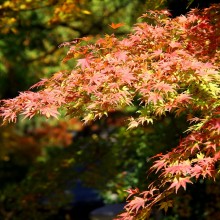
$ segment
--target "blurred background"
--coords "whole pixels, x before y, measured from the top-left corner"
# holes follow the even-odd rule
[[[97,208],[112,204],[124,204],[127,194],[125,190],[131,187],[146,189],[147,185],[154,179],[153,174],[147,178],[147,171],[152,162],[149,158],[157,153],[165,152],[175,146],[187,127],[184,117],[177,119],[171,115],[159,121],[153,125],[144,126],[133,130],[127,130],[126,119],[134,114],[138,108],[138,104],[119,112],[110,113],[109,117],[85,126],[77,119],[60,117],[59,120],[36,117],[31,120],[23,120],[19,118],[18,123],[5,125],[0,127],[0,220],[57,220],[88,220],[92,218],[98,220],[102,218],[89,213]],[[90,36],[95,39],[106,34],[115,34],[119,39],[129,33],[133,24],[139,21],[138,17],[147,10],[169,9],[173,17],[186,13],[193,7],[203,8],[219,1],[155,0],[30,0],[0,0],[0,99],[12,98],[28,88],[42,78],[50,77],[54,73],[60,70],[70,69],[74,67],[74,63],[70,61],[64,64],[62,60],[65,56],[68,48],[58,46],[64,42],[71,41],[77,38]],[[157,220],[162,219],[169,220],[196,219],[203,220],[220,219],[220,193],[218,180],[212,184],[208,181],[201,181],[178,195],[174,204],[174,208],[165,215],[155,210],[151,218]],[[123,27],[118,30],[114,30],[108,26],[112,23],[125,23]]]

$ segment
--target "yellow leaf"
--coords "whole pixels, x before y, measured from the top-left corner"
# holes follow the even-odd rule
[[[20,7],[21,10],[26,9],[26,5],[25,4],[21,4]]]
[[[90,11],[86,10],[84,10],[80,11],[84,14],[90,15],[92,13]]]
[[[8,1],[4,2],[3,6],[6,7],[13,7],[14,6],[12,2]]]
[[[197,158],[199,159],[203,159],[204,158],[204,154],[203,153],[199,153],[198,155],[197,153]]]

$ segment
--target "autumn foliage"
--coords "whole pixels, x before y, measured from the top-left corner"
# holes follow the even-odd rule
[[[154,164],[149,172],[158,174],[158,180],[150,185],[146,191],[141,192],[137,189],[128,190],[129,195],[124,213],[118,217],[123,220],[140,219],[147,219],[150,214],[152,207],[156,206],[166,211],[172,204],[172,195],[178,192],[180,188],[186,189],[187,184],[192,184],[200,178],[210,178],[215,179],[219,171],[218,162],[220,158],[220,119],[219,115],[220,111],[219,89],[220,79],[219,73],[220,55],[220,5],[216,4],[209,8],[201,11],[194,9],[188,15],[170,19],[168,11],[150,11],[142,15],[141,22],[134,25],[133,30],[126,38],[120,39],[116,38],[114,34],[103,37],[94,42],[87,38],[77,39],[71,42],[64,43],[60,46],[68,46],[69,50],[63,62],[73,59],[74,68],[71,72],[66,70],[55,73],[50,79],[43,79],[31,88],[42,87],[38,92],[21,92],[19,96],[13,99],[1,101],[0,114],[4,122],[16,122],[18,114],[22,114],[26,118],[31,118],[37,114],[58,117],[60,108],[65,109],[68,115],[82,118],[86,123],[106,115],[110,112],[122,109],[138,101],[139,107],[136,117],[130,118],[129,128],[134,128],[145,123],[152,123],[159,118],[164,117],[168,114],[172,114],[176,116],[184,116],[189,123],[189,127],[184,138],[180,140],[179,145],[166,154],[156,155]]]

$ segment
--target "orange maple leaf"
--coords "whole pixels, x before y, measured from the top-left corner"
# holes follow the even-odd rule
[[[110,25],[109,26],[114,29],[118,29],[120,27],[124,26],[126,24],[122,23],[116,23],[118,24],[113,23]]]

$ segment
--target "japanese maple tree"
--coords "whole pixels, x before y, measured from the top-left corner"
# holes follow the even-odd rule
[[[4,122],[16,122],[18,114],[22,114],[26,118],[31,118],[37,114],[58,117],[60,108],[65,109],[67,114],[74,117],[80,117],[86,123],[106,115],[110,112],[122,109],[131,105],[138,100],[140,105],[136,117],[130,118],[129,128],[134,128],[145,123],[152,123],[156,120],[169,114],[173,114],[178,117],[184,115],[188,121],[190,125],[186,132],[186,136],[180,140],[179,145],[168,153],[156,155],[154,164],[149,171],[159,175],[157,181],[153,182],[146,191],[140,192],[138,188],[128,190],[129,196],[125,208],[125,212],[117,218],[124,220],[135,219],[147,219],[150,214],[152,207],[156,206],[166,211],[172,204],[172,196],[181,188],[186,189],[187,185],[194,183],[201,178],[212,178],[214,181],[219,170],[218,163],[220,156],[220,103],[219,96],[220,90],[219,86],[220,82],[219,70],[220,58],[220,3],[201,11],[194,9],[188,15],[170,19],[168,11],[150,11],[142,15],[142,22],[135,24],[132,33],[122,39],[115,38],[114,34],[103,37],[94,42],[87,38],[77,39],[71,42],[62,43],[62,46],[69,46],[69,51],[63,61],[74,60],[75,68],[71,71],[66,70],[55,73],[50,79],[44,79],[30,88],[43,87],[37,92],[28,91],[20,93],[17,98],[1,101],[0,114]],[[113,25],[115,29],[120,27],[123,23],[119,25]]]

